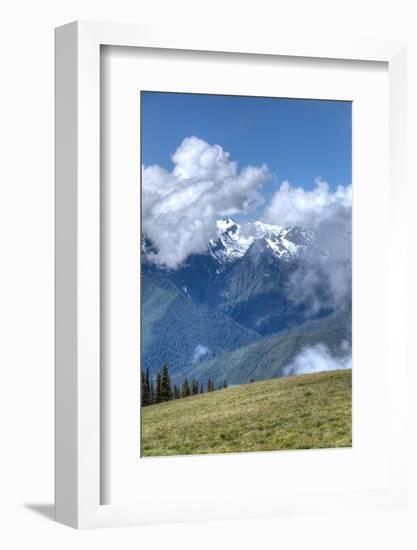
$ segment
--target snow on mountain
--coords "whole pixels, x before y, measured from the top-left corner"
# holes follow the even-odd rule
[[[231,219],[217,220],[217,239],[211,239],[208,244],[208,250],[211,256],[215,258],[220,264],[224,264],[231,263],[242,257],[252,243],[254,239],[242,232],[242,227]]]
[[[256,221],[239,224],[232,218],[217,220],[217,237],[208,241],[207,252],[216,262],[220,269],[232,264],[243,257],[254,242],[258,241],[271,252],[273,256],[282,260],[290,260],[313,241],[314,233],[298,226],[284,227]],[[157,252],[154,245],[142,234],[142,253],[149,262],[153,263],[153,258]]]
[[[282,229],[278,235],[273,235],[266,238],[266,241],[272,250],[275,256],[279,258],[288,259],[298,254],[300,251],[305,249],[314,239],[314,233],[309,230],[303,229],[295,225],[294,227]]]
[[[281,226],[268,224],[258,221],[245,223],[241,225],[229,218],[224,220],[217,220],[217,240],[210,240],[208,248],[210,255],[223,265],[232,263],[244,256],[249,247],[257,240],[262,239],[270,249],[275,257],[282,259],[290,259],[298,253],[300,249],[304,249],[312,240],[314,236],[312,232],[296,226],[289,228],[284,228]]]

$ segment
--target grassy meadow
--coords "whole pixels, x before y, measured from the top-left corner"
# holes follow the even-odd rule
[[[142,409],[142,457],[159,456],[301,449],[347,447],[352,446],[352,379],[350,370],[344,370],[295,376],[252,383],[148,406]]]

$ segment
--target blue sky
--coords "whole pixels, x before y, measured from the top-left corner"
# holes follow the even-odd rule
[[[338,101],[266,98],[149,92],[141,92],[142,140],[142,164],[149,165],[153,164],[172,169],[171,156],[185,137],[196,136],[212,144],[219,144],[230,153],[231,160],[236,160],[241,168],[249,164],[254,165],[267,164],[274,179],[264,188],[263,194],[267,202],[281,181],[288,180],[293,185],[308,190],[315,186],[315,178],[320,177],[328,182],[333,190],[339,185],[351,185],[351,103]]]

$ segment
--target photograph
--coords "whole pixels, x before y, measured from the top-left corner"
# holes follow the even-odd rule
[[[141,138],[140,247],[140,333],[141,363],[138,367],[140,406],[140,454],[141,458],[226,453],[344,448],[352,447],[352,101],[143,91],[138,94],[141,115],[138,130]]]
[[[1,508],[0,550],[115,550],[268,550],[278,545],[285,550],[417,550],[417,421],[415,332],[417,303],[417,166],[417,67],[416,2],[301,2],[175,1],[130,2],[20,0],[2,3],[2,157],[1,338]]]

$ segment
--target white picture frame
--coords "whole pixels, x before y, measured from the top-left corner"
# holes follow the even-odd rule
[[[405,342],[398,336],[397,341],[399,366],[390,388],[388,406],[395,407],[395,417],[400,426],[395,442],[396,450],[390,456],[391,474],[384,491],[370,489],[356,494],[288,494],[285,502],[261,499],[250,506],[235,506],[232,510],[227,501],[210,502],[189,514],[173,500],[167,500],[164,509],[150,500],[146,509],[136,504],[101,504],[101,418],[106,412],[101,407],[100,360],[101,304],[100,271],[100,50],[102,45],[250,54],[343,60],[380,61],[388,63],[389,79],[389,139],[391,210],[397,222],[393,239],[404,233],[405,183],[405,43],[390,41],[344,41],[328,43],[324,40],[295,40],[291,43],[269,35],[224,32],[201,28],[184,30],[109,23],[76,22],[56,29],[56,370],[56,521],[78,528],[114,526],[173,521],[259,516],[308,510],[312,505],[316,509],[341,508],[382,505],[395,506],[405,499],[407,479],[400,471],[407,458],[402,430],[406,417],[405,407],[397,407],[405,393],[407,361]],[[398,299],[390,305],[390,313],[405,324],[405,293],[399,293]],[[405,252],[400,250],[396,265],[395,277],[401,282],[405,281]]]

